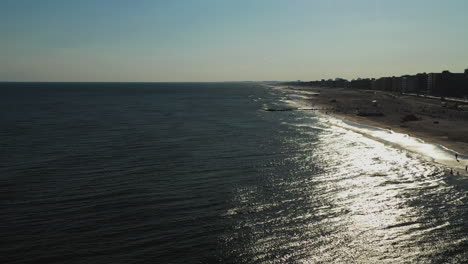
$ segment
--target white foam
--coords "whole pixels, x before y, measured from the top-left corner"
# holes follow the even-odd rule
[[[329,122],[333,125],[354,131],[382,142],[391,144],[392,145],[421,155],[437,163],[460,170],[464,170],[466,165],[468,164],[468,156],[459,154],[458,157],[458,162],[455,158],[456,152],[441,145],[437,144],[428,143],[418,138],[412,137],[403,133],[398,133],[391,130],[361,124],[350,121],[344,118],[333,117],[329,117]]]
[[[458,154],[458,160],[454,158],[457,152],[439,144],[428,143],[419,138],[413,137],[403,133],[398,133],[391,130],[362,124],[351,121],[341,117],[317,113],[325,123],[329,123],[333,126],[340,127],[363,135],[383,143],[418,154],[424,158],[439,164],[455,169],[455,171],[464,171],[467,164],[468,166],[468,155]],[[281,100],[297,108],[306,106],[310,106],[300,100]]]

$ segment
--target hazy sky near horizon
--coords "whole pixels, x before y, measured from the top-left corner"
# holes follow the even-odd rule
[[[0,0],[0,81],[229,81],[252,80],[309,80],[340,77],[346,78],[390,76],[423,72],[437,72],[447,69],[454,72],[461,72],[468,67],[468,1],[464,0],[298,0],[134,0]]]

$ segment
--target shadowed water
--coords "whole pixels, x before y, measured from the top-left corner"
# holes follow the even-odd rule
[[[213,83],[209,84],[94,84],[90,83],[24,84],[2,83],[0,102],[0,197],[2,246],[0,250],[0,262],[5,263],[327,263],[399,263],[412,262],[435,263],[463,263],[468,257],[468,175],[449,176],[444,168],[408,151],[392,147],[343,127],[335,126],[324,116],[308,111],[268,112],[260,109],[288,107],[286,102],[302,95],[252,84]]]

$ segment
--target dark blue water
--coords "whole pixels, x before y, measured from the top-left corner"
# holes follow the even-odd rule
[[[260,111],[266,107],[283,107],[294,98],[287,92],[254,84],[218,83],[201,84],[127,83],[114,84],[92,83],[19,84],[3,83],[0,87],[0,155],[1,263],[301,263],[404,262],[463,263],[468,256],[468,189],[465,177],[447,176],[444,169],[401,150],[394,149],[355,133],[330,126],[318,114],[295,111],[287,112]]]

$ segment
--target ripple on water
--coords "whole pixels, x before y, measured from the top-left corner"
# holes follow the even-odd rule
[[[230,253],[241,257],[240,262],[267,263],[282,263],[292,261],[300,263],[327,263],[331,262],[348,263],[362,262],[369,263],[430,262],[450,259],[455,263],[467,254],[459,251],[468,244],[466,239],[467,229],[454,225],[453,220],[459,217],[466,219],[466,192],[457,190],[456,186],[447,183],[444,170],[412,153],[389,146],[342,127],[326,126],[313,116],[305,124],[303,116],[286,124],[301,135],[287,142],[291,150],[304,150],[288,152],[293,156],[266,169],[262,173],[281,176],[254,190],[239,189],[233,201],[235,212],[244,210],[243,214],[228,212],[228,216],[237,220],[236,232],[229,234],[225,241],[233,249]],[[310,142],[309,128],[314,131],[314,142]]]

